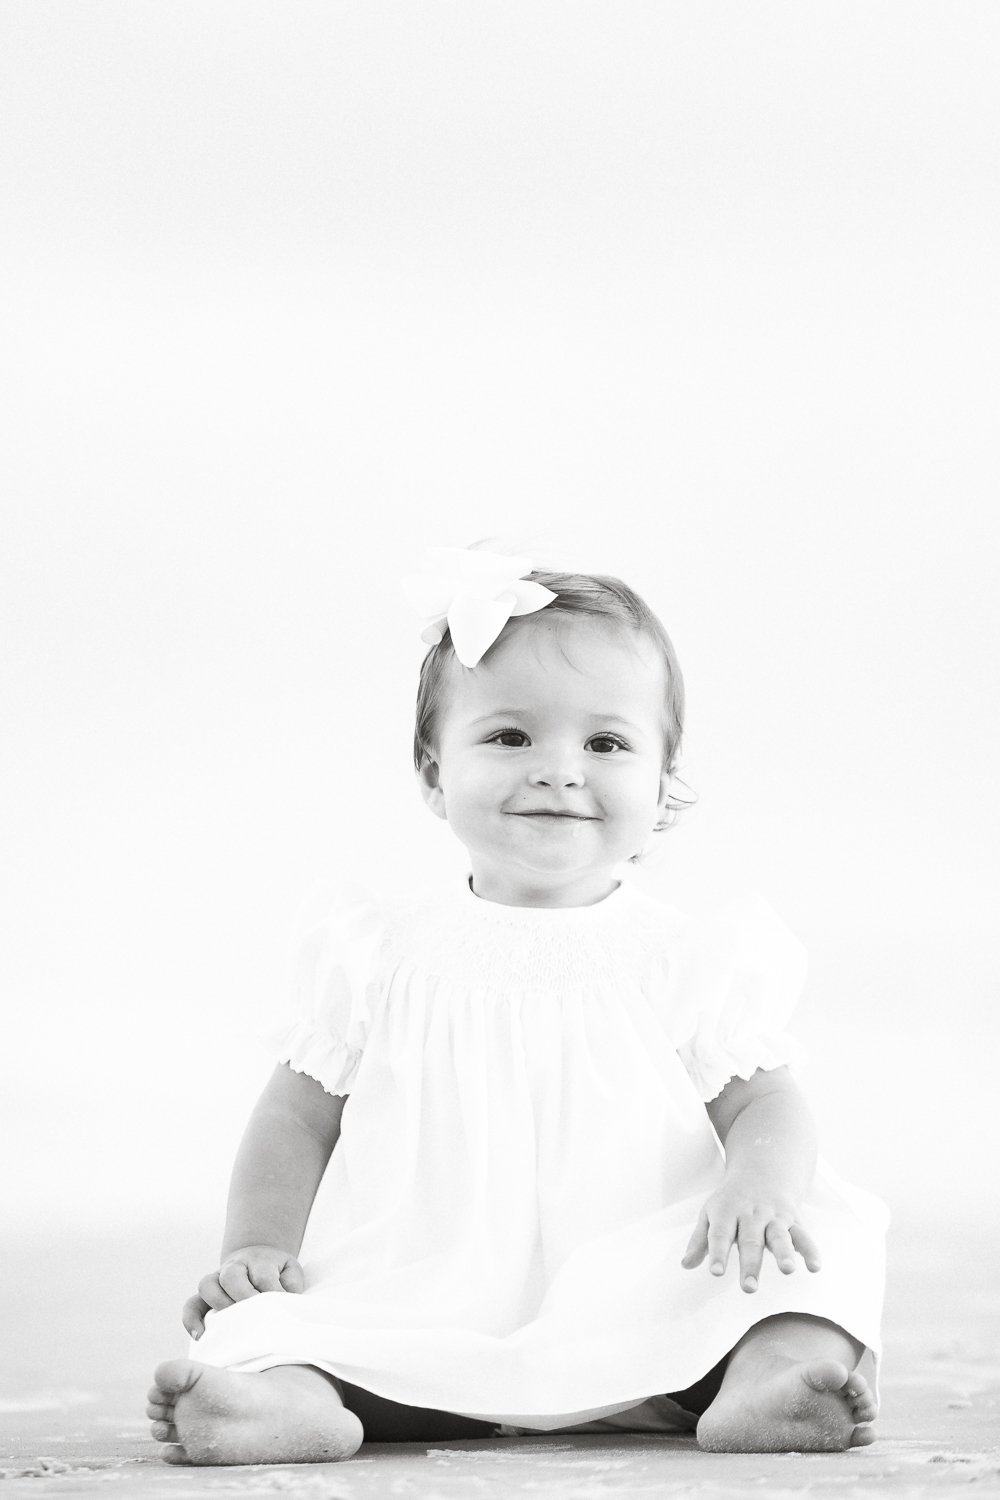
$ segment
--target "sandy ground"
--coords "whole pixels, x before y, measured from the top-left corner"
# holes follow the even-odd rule
[[[142,1411],[151,1370],[159,1360],[185,1351],[176,1311],[212,1256],[214,1235],[203,1227],[97,1238],[55,1236],[45,1243],[8,1245],[4,1258],[2,1369],[0,1373],[1,1495],[141,1494],[195,1497],[240,1493],[338,1500],[399,1496],[420,1500],[525,1495],[593,1500],[603,1496],[689,1495],[711,1500],[746,1494],[832,1496],[1000,1493],[1000,1288],[982,1252],[994,1247],[985,1232],[948,1231],[897,1215],[892,1238],[879,1442],[841,1455],[730,1456],[701,1453],[690,1438],[546,1437],[421,1445],[366,1445],[346,1464],[272,1468],[177,1469],[160,1463]]]

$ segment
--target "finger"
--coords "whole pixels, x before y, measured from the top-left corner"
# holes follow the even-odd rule
[[[231,1305],[234,1300],[221,1286],[218,1271],[203,1278],[198,1286],[198,1294],[206,1303],[209,1308],[215,1310],[220,1310]]]
[[[703,1261],[708,1250],[708,1215],[706,1209],[702,1208],[682,1259],[682,1266],[692,1268],[698,1265]]]
[[[797,1264],[793,1242],[787,1228],[780,1223],[772,1222],[765,1231],[765,1244],[772,1254],[781,1272],[786,1275],[794,1272]]]
[[[304,1274],[301,1266],[298,1261],[293,1258],[289,1258],[282,1270],[280,1276],[280,1285],[285,1291],[293,1293],[302,1293],[304,1289]]]
[[[712,1223],[708,1232],[708,1245],[709,1269],[712,1275],[723,1277],[736,1236],[737,1225],[732,1221],[722,1221],[720,1224]]]
[[[218,1280],[222,1289],[232,1301],[245,1300],[257,1295],[257,1289],[250,1280],[247,1266],[244,1261],[233,1260],[225,1262],[219,1269]]]
[[[747,1221],[741,1221],[738,1228],[737,1239],[741,1286],[744,1291],[751,1293],[757,1290],[763,1256],[764,1242],[758,1220],[751,1219]]]
[[[196,1340],[203,1334],[205,1327],[204,1318],[206,1313],[210,1310],[209,1305],[204,1299],[196,1295],[188,1299],[182,1310],[182,1323],[189,1335]]]
[[[791,1240],[795,1248],[801,1255],[809,1272],[820,1271],[822,1264],[822,1260],[818,1246],[810,1234],[798,1224],[793,1224],[790,1228],[789,1232]]]
[[[266,1292],[279,1291],[281,1287],[279,1276],[279,1268],[273,1259],[248,1260],[246,1268],[249,1283],[258,1292]]]

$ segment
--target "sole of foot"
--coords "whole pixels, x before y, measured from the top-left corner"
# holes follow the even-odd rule
[[[865,1378],[834,1359],[794,1364],[754,1383],[752,1387],[727,1393],[725,1387],[698,1422],[697,1435],[699,1446],[711,1452],[775,1452],[842,1451],[850,1447],[867,1445],[875,1440],[870,1424],[876,1414],[875,1398]]]
[[[146,1407],[153,1437],[163,1445],[161,1457],[168,1463],[182,1465],[222,1465],[335,1462],[352,1456],[362,1444],[363,1430],[359,1419],[344,1407],[329,1378],[312,1367],[283,1366],[253,1374],[237,1373],[177,1358],[157,1367]]]

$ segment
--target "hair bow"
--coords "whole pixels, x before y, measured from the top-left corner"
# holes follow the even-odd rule
[[[532,613],[545,607],[558,596],[552,591],[524,577],[534,569],[530,560],[478,550],[442,547],[426,549],[430,572],[406,575],[401,582],[409,602],[425,617],[422,639],[431,646],[442,641],[446,623],[459,661],[469,669],[476,666],[512,616]]]

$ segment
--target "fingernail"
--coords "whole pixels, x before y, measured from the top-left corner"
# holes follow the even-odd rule
[[[744,1279],[744,1288],[748,1291],[755,1291],[758,1285],[757,1278],[749,1276]]]
[[[716,1276],[720,1276],[724,1274],[724,1267],[720,1262],[716,1262],[711,1265],[711,1273]]]

